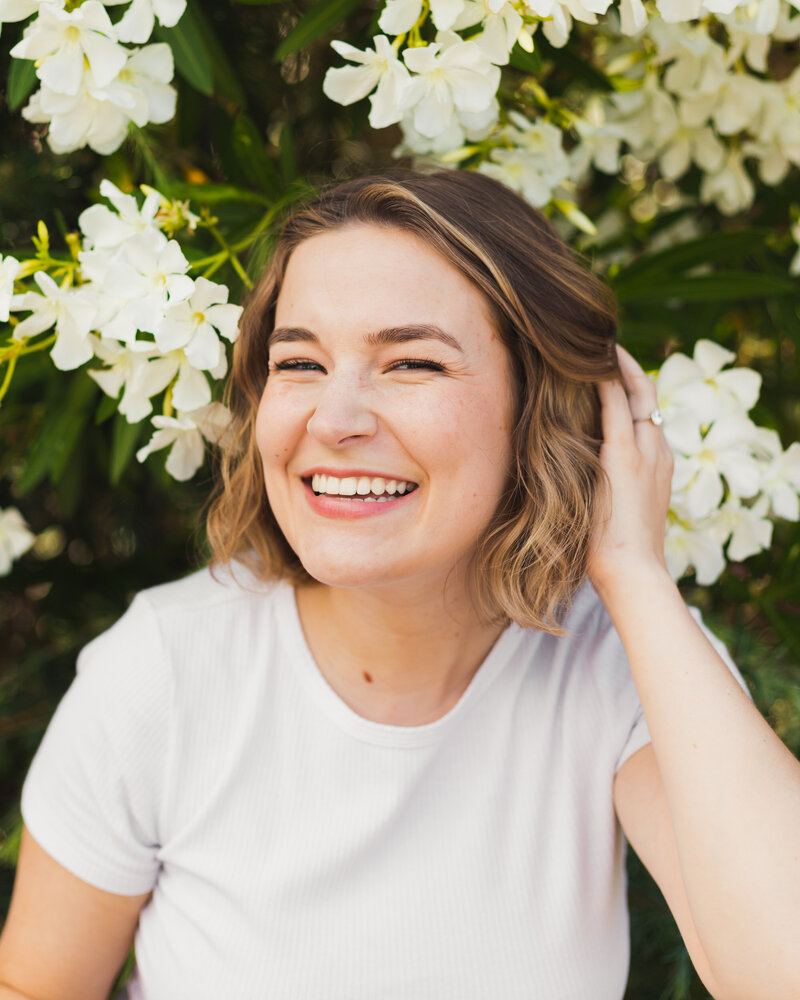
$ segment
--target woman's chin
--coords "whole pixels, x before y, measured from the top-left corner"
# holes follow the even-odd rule
[[[387,572],[387,566],[377,566],[373,563],[359,563],[353,560],[341,561],[322,560],[318,558],[301,560],[307,573],[319,583],[333,587],[351,588],[373,586],[379,585],[391,582],[393,574]]]

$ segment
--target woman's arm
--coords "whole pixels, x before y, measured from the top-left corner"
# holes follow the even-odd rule
[[[152,893],[128,896],[106,892],[88,884],[65,869],[40,847],[24,827],[19,859],[9,912],[0,940],[0,1000],[105,1000],[132,944],[140,912]]]
[[[681,878],[692,921],[721,1000],[798,1000],[800,987],[800,766],[744,693],[692,617],[664,565],[663,544],[672,462],[662,431],[647,421],[632,423],[632,416],[646,416],[655,406],[655,388],[632,358],[619,350],[628,397],[620,384],[606,383],[598,387],[603,409],[604,444],[600,454],[612,488],[598,522],[590,554],[590,577],[624,645],[652,739],[657,769],[652,769],[652,788],[623,778],[626,822],[665,854],[654,863],[667,883]],[[658,775],[663,786],[675,849],[668,851],[669,838],[646,820],[649,798],[658,794]]]

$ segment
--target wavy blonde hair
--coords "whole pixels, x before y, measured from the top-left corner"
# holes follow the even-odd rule
[[[392,227],[414,234],[458,268],[484,294],[512,365],[515,414],[512,436],[513,466],[509,481],[494,516],[478,542],[473,565],[473,589],[478,613],[488,621],[511,621],[562,636],[561,621],[586,573],[588,545],[595,512],[601,437],[599,401],[593,383],[620,376],[615,352],[616,308],[612,291],[577,260],[543,215],[505,186],[477,172],[441,170],[430,173],[397,171],[332,185],[291,215],[279,235],[268,267],[247,299],[225,396],[233,414],[233,433],[217,464],[217,485],[208,507],[207,526],[212,568],[235,559],[246,564],[263,580],[285,578],[297,584],[311,580],[281,531],[267,502],[263,471],[255,437],[255,416],[268,374],[267,338],[274,326],[275,308],[290,255],[302,241],[342,226],[361,223]]]

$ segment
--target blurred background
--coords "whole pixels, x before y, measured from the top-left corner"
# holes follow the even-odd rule
[[[238,256],[248,275],[257,277],[269,253],[269,241],[287,208],[314,185],[412,161],[392,154],[404,138],[398,125],[372,130],[365,100],[344,108],[323,96],[324,72],[341,61],[328,46],[333,37],[363,48],[376,33],[380,7],[354,1],[235,3],[194,0],[177,29],[155,28],[176,52],[178,113],[170,123],[135,130],[117,151],[104,157],[86,148],[61,156],[49,151],[44,128],[20,117],[20,83],[0,94],[0,254],[26,255],[40,219],[61,251],[104,176],[128,192],[143,182],[212,212],[230,244],[250,241]],[[203,507],[211,481],[208,462],[190,482],[176,482],[164,469],[163,452],[140,465],[133,456],[149,437],[148,423],[128,424],[84,371],[58,372],[45,352],[19,363],[0,411],[0,508],[17,506],[37,537],[33,547],[0,582],[0,923],[10,898],[20,828],[19,793],[29,762],[74,671],[77,650],[116,620],[138,590],[181,576],[204,561]],[[702,176],[695,166],[676,183],[662,177],[655,164],[623,154],[618,174],[595,172],[580,193],[580,209],[599,224],[593,236],[568,225],[564,232],[618,291],[621,341],[651,370],[676,349],[690,355],[696,340],[709,337],[764,377],[760,399],[750,416],[759,424],[777,430],[785,447],[800,438],[800,321],[797,280],[787,276],[794,247],[787,233],[787,206],[800,203],[797,169],[776,185],[761,184],[751,206],[731,217],[695,200]],[[715,585],[699,587],[691,575],[680,583],[687,602],[697,605],[744,673],[758,707],[793,753],[800,754],[800,523],[777,520],[770,550],[727,568]],[[631,856],[632,964],[627,1000],[706,998],[661,895],[635,858]],[[553,100],[566,99],[577,78],[595,72],[587,33],[575,32],[566,47],[556,49],[537,36],[536,67],[520,58],[505,70],[504,86],[520,89],[534,70]],[[7,55],[23,28],[5,24],[0,49],[0,80],[8,80],[13,61]],[[231,301],[241,302],[246,287],[229,259],[214,275],[231,288]],[[214,248],[208,232],[200,229],[185,245],[198,256]],[[780,50],[789,70],[798,63],[796,41]]]

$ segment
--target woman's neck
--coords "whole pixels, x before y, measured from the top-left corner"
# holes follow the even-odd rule
[[[362,717],[381,723],[400,726],[415,726],[429,723],[443,716],[456,704],[505,627],[480,622],[465,592],[460,599],[427,589],[337,588],[311,583],[296,590],[298,611],[309,648],[323,676],[340,698]]]

